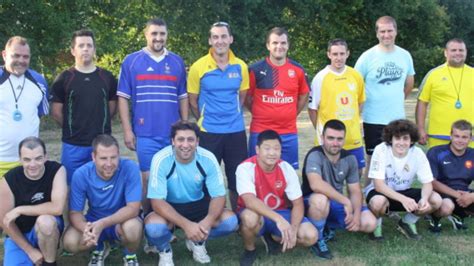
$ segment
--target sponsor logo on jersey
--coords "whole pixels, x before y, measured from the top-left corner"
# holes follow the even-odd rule
[[[291,96],[285,96],[284,92],[279,90],[274,90],[273,93],[273,95],[262,95],[262,102],[266,103],[277,104],[285,104],[292,103],[294,102],[294,98]]]
[[[273,210],[277,209],[280,205],[281,204],[281,200],[279,197],[272,193],[268,193],[264,198],[263,200],[265,204],[266,205]]]
[[[379,84],[388,85],[401,79],[404,72],[402,68],[398,66],[393,62],[386,62],[385,65],[377,69],[377,74],[375,78],[377,79]]]
[[[296,75],[296,74],[295,70],[291,69],[288,70],[288,75],[290,78],[294,78]]]
[[[39,192],[35,194],[34,194],[32,198],[31,199],[31,203],[34,203],[40,201],[44,199],[44,192]]]
[[[471,169],[473,166],[473,162],[471,160],[467,160],[465,163],[465,167],[468,169]]]
[[[230,79],[235,78],[239,78],[240,76],[241,75],[237,72],[231,72],[229,73],[228,74],[228,78]]]

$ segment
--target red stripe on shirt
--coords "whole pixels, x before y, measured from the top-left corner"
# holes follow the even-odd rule
[[[140,74],[142,75],[137,75],[136,78],[138,80],[159,80],[176,81],[177,79],[177,77],[175,76],[167,75],[149,74]]]

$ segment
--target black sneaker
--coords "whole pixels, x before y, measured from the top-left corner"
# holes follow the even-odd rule
[[[274,255],[281,253],[282,249],[282,245],[276,241],[272,238],[271,234],[265,233],[261,238],[265,246],[267,254]]]
[[[252,266],[256,259],[256,248],[255,250],[249,251],[250,250],[245,250],[240,259],[240,266]]]
[[[429,217],[429,231],[433,233],[437,234],[441,233],[442,227],[441,229],[441,224],[440,222],[441,218],[431,215]]]
[[[448,216],[448,220],[452,223],[454,231],[455,230],[466,230],[467,228],[467,226],[464,222],[464,218],[462,218],[456,215],[452,214],[453,215]]]
[[[333,258],[333,257],[324,239],[320,239],[319,241],[312,246],[311,245],[311,249],[316,256],[323,259],[330,260]]]
[[[336,234],[335,230],[330,228],[326,226],[325,225],[323,232],[324,239],[327,243],[328,242],[332,240],[335,240],[335,234]]]
[[[405,223],[401,218],[398,223],[397,229],[408,238],[411,239],[416,240],[420,240],[421,238],[421,237],[417,232],[416,225],[415,223],[411,224]]]
[[[382,234],[382,226],[383,225],[379,224],[374,231],[374,232],[369,235],[369,238],[372,240],[381,242],[384,241],[384,238]]]

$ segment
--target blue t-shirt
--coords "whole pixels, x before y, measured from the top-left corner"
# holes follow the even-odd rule
[[[390,52],[381,51],[377,45],[362,54],[357,61],[354,68],[363,76],[365,83],[366,99],[363,110],[363,119],[365,123],[385,125],[396,119],[401,119],[405,118],[404,101],[404,90],[405,82],[407,77],[415,74],[412,57],[409,52],[402,48],[397,46]]]
[[[187,164],[183,164],[177,161],[175,155],[173,147],[170,145],[154,155],[151,165],[150,174],[148,185],[148,193],[147,197],[151,199],[162,199],[172,203],[185,203],[197,201],[204,197],[204,184],[205,184],[209,194],[212,198],[225,196],[226,192],[220,167],[214,155],[205,148],[197,147],[193,161]],[[204,177],[198,167],[198,162],[206,176]],[[174,170],[172,171],[173,164],[175,164]],[[167,178],[170,172],[172,174]]]
[[[187,97],[186,86],[186,74],[184,61],[177,55],[171,52],[167,51],[159,58],[152,56],[145,48],[127,56],[122,64],[119,78],[117,95],[131,100],[132,120],[133,130],[136,136],[143,137],[169,137],[171,125],[180,119],[179,100]]]
[[[79,168],[74,172],[70,189],[69,207],[71,211],[83,212],[86,200],[87,198],[88,208],[86,216],[89,221],[94,221],[112,215],[128,203],[141,201],[142,189],[140,172],[138,166],[134,161],[127,159],[120,159],[119,164],[115,173],[110,180],[105,180],[97,175],[96,168],[94,162],[89,162]]]
[[[461,156],[457,156],[449,149],[449,144],[432,147],[428,152],[427,155],[434,178],[449,187],[456,190],[469,191],[469,186],[474,180],[474,148],[467,148],[466,152]]]

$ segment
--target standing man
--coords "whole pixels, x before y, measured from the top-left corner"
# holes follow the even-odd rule
[[[474,214],[474,191],[468,187],[474,182],[474,149],[467,146],[471,143],[472,133],[472,126],[467,120],[459,120],[453,123],[451,130],[451,140],[449,144],[436,146],[430,149],[427,154],[434,177],[433,186],[434,190],[441,194],[443,200],[440,209],[432,215],[430,230],[436,233],[441,231],[441,225],[439,221],[442,217],[447,217],[453,224],[454,229],[468,229],[463,220],[469,215]]]
[[[211,47],[208,54],[197,60],[190,68],[187,88],[192,112],[196,117],[201,130],[200,137],[200,145],[214,154],[218,162],[224,161],[231,204],[234,211],[237,199],[235,173],[237,167],[247,156],[247,152],[245,126],[242,107],[249,85],[248,70],[247,65],[230,50],[230,46],[233,42],[233,36],[229,24],[225,22],[216,22],[210,27],[208,43]]]
[[[149,185],[148,196],[151,200],[153,211],[145,219],[145,228],[148,242],[159,250],[159,266],[174,266],[170,242],[173,230],[177,227],[181,228],[186,236],[186,248],[193,253],[193,259],[200,263],[207,263],[211,261],[205,246],[206,240],[227,235],[237,230],[238,226],[238,220],[235,214],[229,210],[225,209],[226,192],[223,177],[218,163],[212,153],[198,146],[199,142],[199,127],[194,123],[180,121],[171,127],[172,144],[159,152],[153,158]]]
[[[304,215],[304,204],[299,179],[293,167],[288,163],[281,160],[282,142],[278,132],[271,130],[267,130],[260,133],[257,138],[256,155],[249,158],[240,164],[237,169],[237,187],[239,194],[240,232],[244,243],[244,252],[240,260],[240,265],[252,265],[257,257],[255,241],[257,236],[262,236],[267,252],[273,255],[293,248],[297,244],[308,247],[314,244],[317,239],[317,232],[311,223]]]
[[[447,61],[446,63],[431,70],[424,78],[420,88],[416,110],[416,118],[418,127],[420,134],[420,144],[425,144],[428,142],[430,148],[439,145],[449,144],[450,138],[450,127],[453,122],[460,119],[464,119],[474,124],[474,69],[465,64],[467,53],[466,45],[463,40],[456,38],[448,41],[445,48],[444,53]],[[428,106],[430,105],[428,121],[428,133],[425,129],[425,119],[427,115]],[[469,145],[474,148],[474,141]]]
[[[299,166],[298,161],[298,139],[296,121],[298,115],[306,104],[309,90],[309,86],[306,73],[303,67],[291,59],[287,58],[287,54],[289,47],[288,33],[285,28],[276,27],[267,32],[266,45],[269,52],[268,57],[250,66],[250,89],[246,99],[246,105],[252,114],[252,118],[250,126],[249,151],[250,156],[255,155],[255,150],[258,134],[264,130],[271,129],[277,132],[280,136],[282,140],[282,159],[290,164],[297,170]]]
[[[117,98],[116,94],[117,82],[112,73],[96,66],[94,61],[95,53],[95,40],[93,32],[88,30],[80,30],[73,33],[71,44],[71,53],[76,61],[74,67],[64,71],[58,76],[52,85],[53,98],[51,111],[53,119],[62,127],[62,144],[61,161],[67,171],[67,181],[70,186],[72,176],[75,170],[84,164],[92,160],[92,141],[98,134],[111,134],[111,117],[115,114]]]
[[[342,121],[333,119],[328,121],[324,124],[322,135],[322,145],[312,148],[307,154],[303,168],[303,183],[302,188],[304,197],[308,207],[307,211],[307,215],[310,220],[317,229],[319,238],[318,243],[312,247],[317,256],[327,259],[331,259],[332,255],[326,244],[323,233],[326,225],[331,231],[337,229],[345,229],[352,232],[360,232],[370,233],[374,231],[376,227],[376,221],[375,217],[367,207],[363,205],[363,197],[359,182],[360,178],[357,164],[355,156],[342,148],[344,144],[346,128]],[[348,196],[344,196],[344,184],[347,188]]]
[[[56,265],[56,252],[64,225],[62,215],[66,202],[67,194],[66,173],[64,168],[59,163],[47,160],[44,142],[37,137],[28,137],[20,142],[18,149],[21,165],[9,171],[0,182],[0,194],[3,198],[0,202],[0,215],[2,219],[0,223],[7,236],[4,242],[4,254],[3,265],[9,265]]]
[[[48,90],[46,81],[41,75],[29,68],[30,58],[30,48],[26,39],[19,36],[14,36],[8,40],[2,53],[5,66],[0,69],[0,123],[1,127],[0,134],[0,179],[9,170],[19,165],[18,146],[21,140],[30,136],[38,136],[39,131],[40,117],[48,114],[49,110],[48,97]]]
[[[143,207],[145,211],[149,211],[149,204],[146,200],[146,187],[152,158],[155,153],[170,144],[170,129],[172,124],[179,120],[188,120],[188,101],[186,89],[186,73],[184,61],[181,57],[166,49],[166,43],[168,35],[167,25],[164,20],[155,18],[148,21],[144,30],[147,46],[142,49],[127,56],[121,67],[118,89],[118,106],[124,135],[125,145],[131,150],[136,150],[142,176],[143,192]],[[131,104],[131,118],[129,108],[129,100]]]
[[[318,72],[312,81],[308,109],[310,119],[316,131],[316,135],[315,142],[316,146],[322,145],[323,128],[327,121],[334,119],[340,120],[344,123],[345,127],[344,149],[356,157],[360,173],[365,166],[365,158],[360,123],[360,111],[365,98],[364,82],[362,76],[352,68],[345,65],[346,61],[350,54],[346,41],[342,39],[329,40],[327,55],[330,60],[330,65]]]
[[[72,179],[69,200],[69,215],[70,225],[66,231],[63,240],[65,249],[73,253],[93,249],[89,265],[104,265],[104,261],[109,252],[109,246],[105,245],[106,240],[111,244],[117,241],[123,245],[124,259],[125,265],[138,265],[136,253],[142,238],[142,221],[139,217],[141,194],[141,180],[138,167],[134,161],[120,158],[119,146],[115,138],[110,135],[103,134],[96,137],[92,142],[93,152],[92,156],[93,161],[85,164],[76,170]],[[84,214],[86,200],[88,204],[86,215]]]
[[[368,168],[370,168],[370,159],[374,150],[375,146],[382,142],[382,132],[385,125],[394,120],[405,118],[404,101],[413,89],[415,72],[412,58],[409,52],[395,44],[395,40],[397,35],[397,25],[395,19],[389,16],[383,16],[378,19],[375,24],[376,34],[379,44],[364,52],[359,58],[356,63],[355,68],[362,76],[365,82],[366,99],[362,113],[365,145]],[[366,183],[368,183],[367,175],[368,171],[366,171]]]

